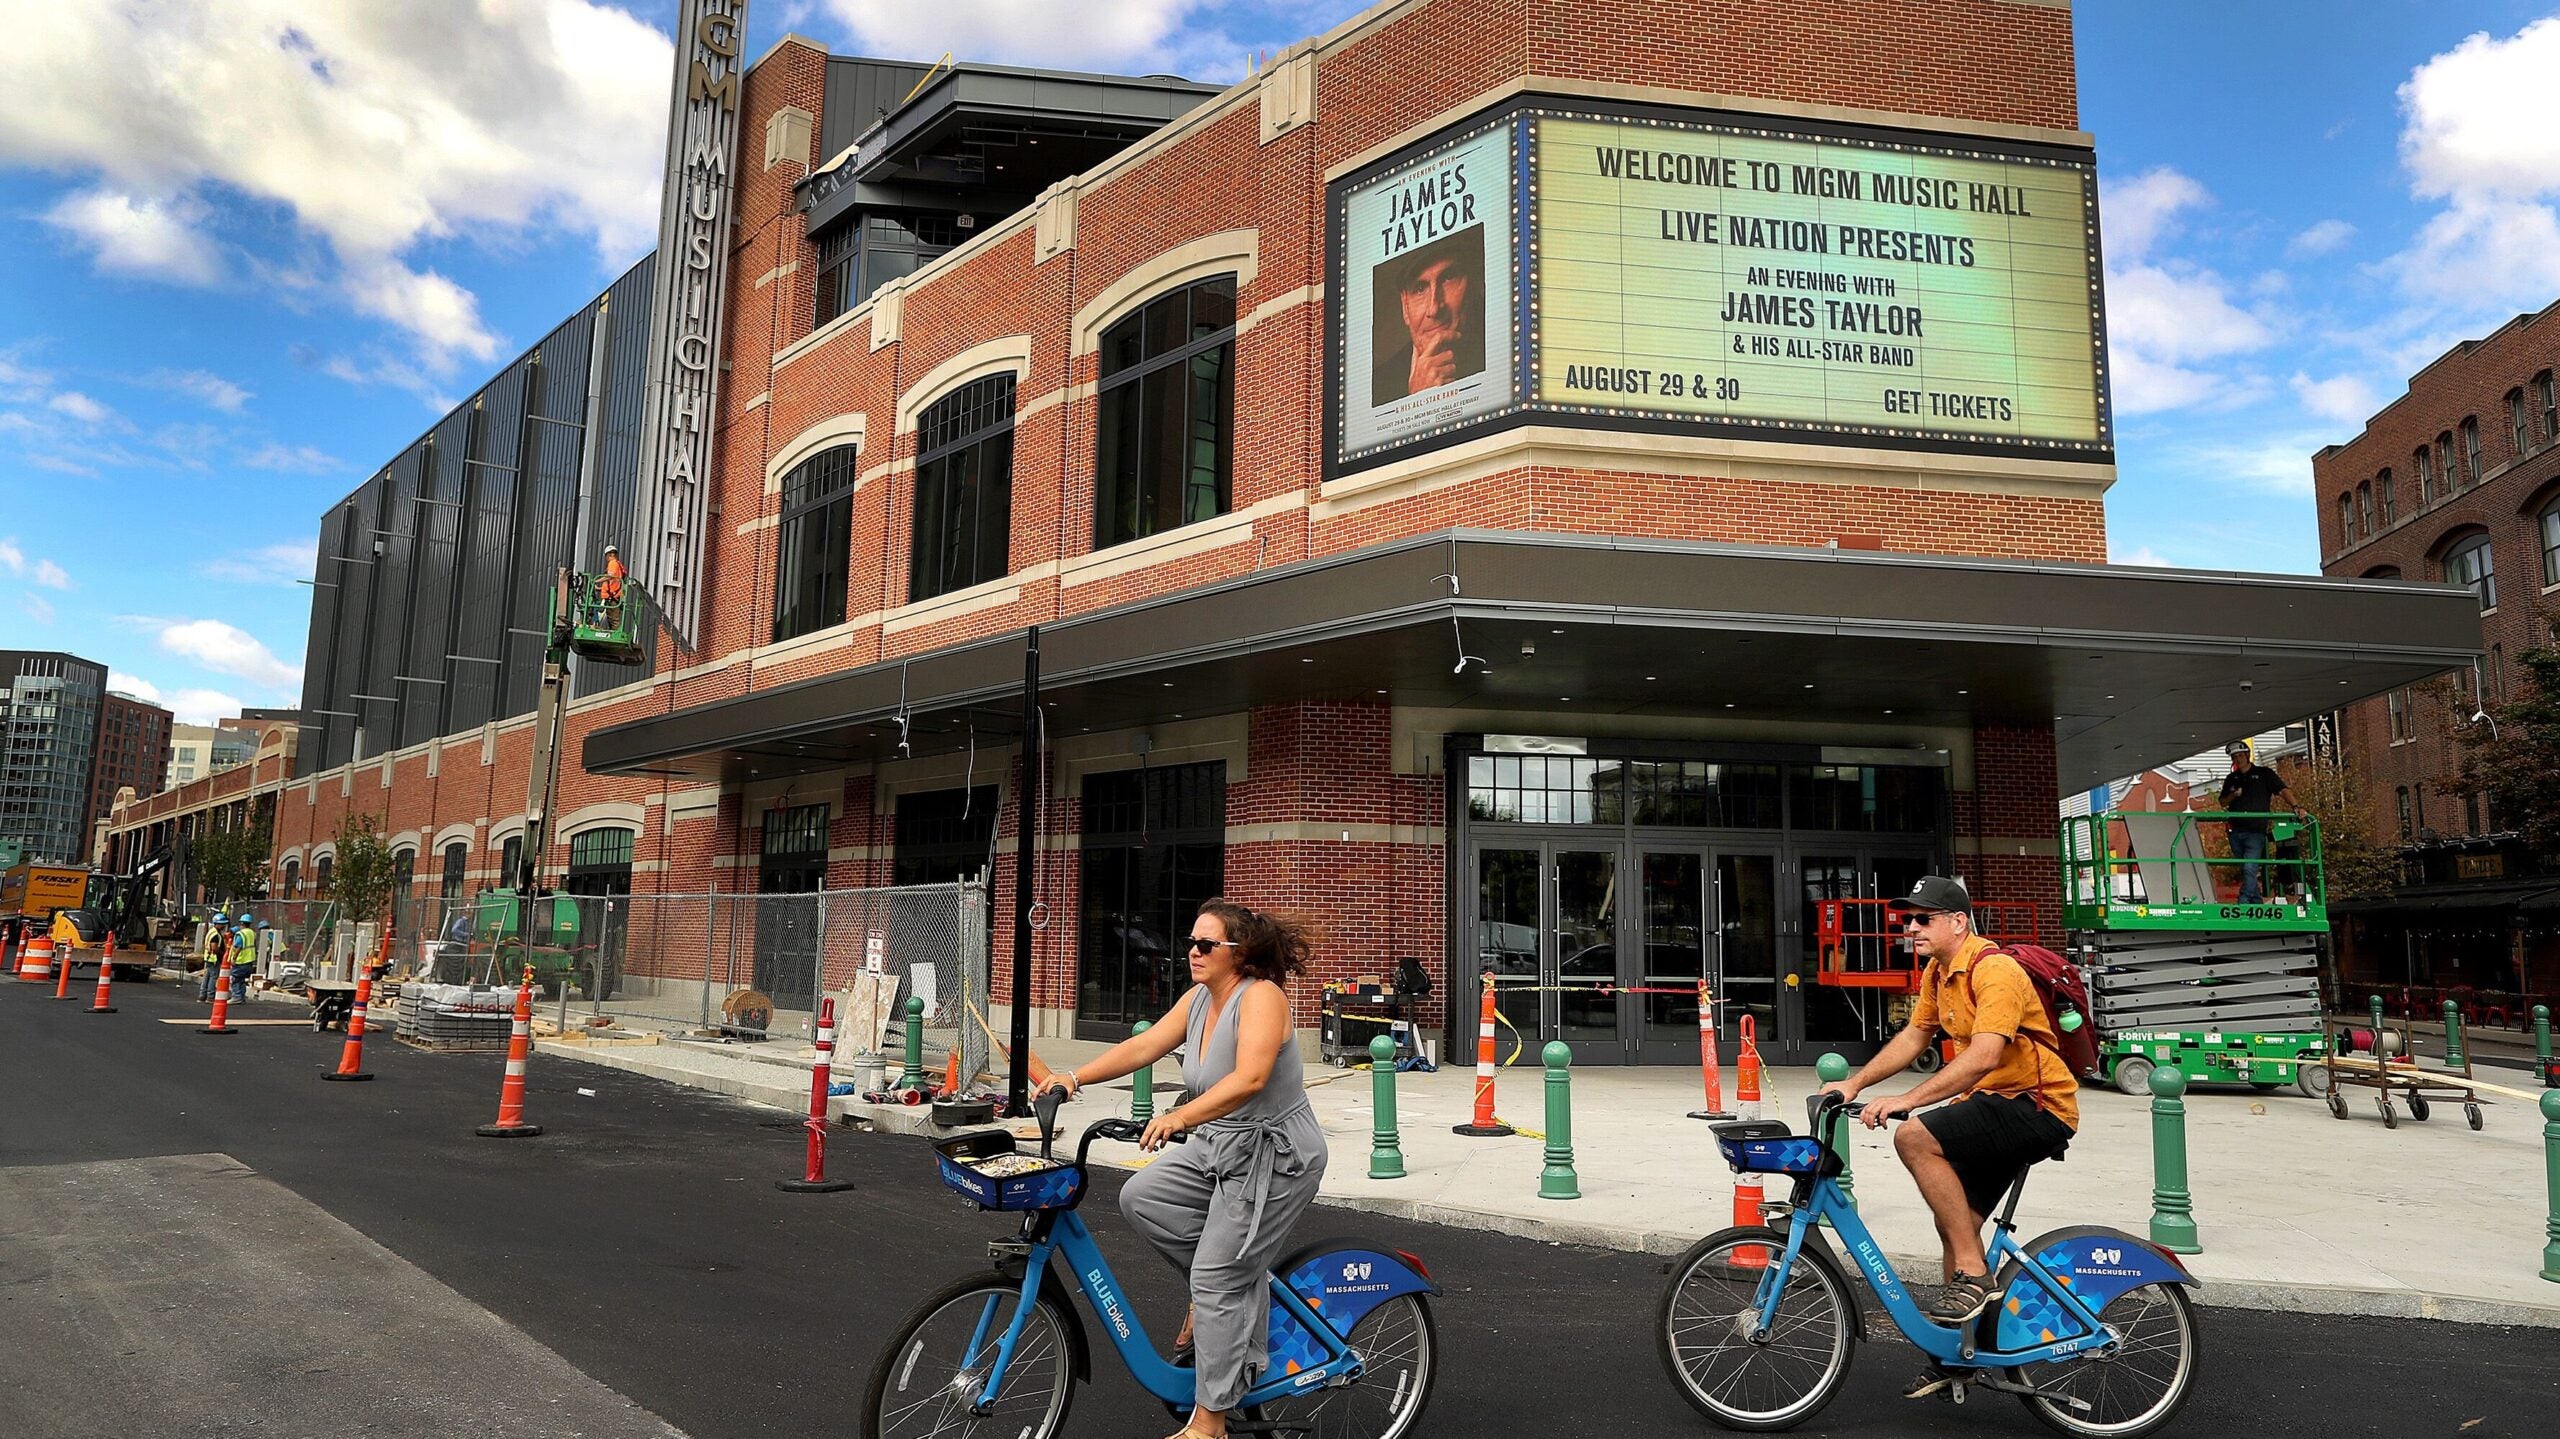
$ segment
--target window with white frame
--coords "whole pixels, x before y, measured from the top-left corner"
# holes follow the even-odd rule
[[[2410,709],[2410,691],[2405,689],[2391,691],[2387,697],[2389,728],[2389,742],[2394,745],[2405,743],[2411,738]]]
[[[2490,537],[2485,534],[2478,534],[2460,542],[2446,552],[2441,567],[2441,577],[2445,583],[2471,586],[2479,597],[2480,607],[2484,612],[2495,609],[2498,603]]]
[[[2379,475],[2377,485],[2379,520],[2382,528],[2388,530],[2396,521],[2393,471],[2386,468]]]
[[[2477,485],[2482,479],[2483,469],[2479,424],[2476,417],[2465,417],[2460,426],[2465,484]]]

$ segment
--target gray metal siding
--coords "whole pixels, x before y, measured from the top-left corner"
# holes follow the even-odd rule
[[[507,584],[514,532],[518,466],[524,440],[523,397],[535,360],[527,356],[509,367],[479,396],[480,416],[465,495],[466,528],[459,550],[460,589],[448,653],[465,658],[446,660],[447,734],[499,719],[500,664],[509,646]]]
[[[827,62],[818,151],[813,163],[823,164],[849,144],[883,114],[895,108],[930,69],[929,65],[833,56]]]
[[[627,557],[635,543],[634,528],[639,511],[641,434],[645,421],[648,315],[653,283],[653,257],[632,269],[607,292],[609,307],[601,401],[595,411],[599,429],[595,479],[578,565],[587,572],[601,571],[605,545],[622,545]],[[579,659],[574,665],[573,694],[584,696],[644,679],[652,672],[650,662],[618,666]],[[637,632],[644,648],[654,652],[658,628],[654,607],[641,604]]]

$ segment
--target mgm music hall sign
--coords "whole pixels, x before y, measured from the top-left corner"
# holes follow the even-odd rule
[[[627,562],[669,624],[690,643],[698,633],[707,502],[712,471],[719,352],[727,281],[730,218],[738,153],[747,0],[682,0],[676,37],[675,70],[648,358],[639,525]]]
[[[2086,150],[1702,112],[1529,103],[1367,166],[1331,188],[1334,294],[1329,470],[1337,474],[1510,425],[1543,422],[1782,440],[2092,460],[2111,460],[2094,160]]]

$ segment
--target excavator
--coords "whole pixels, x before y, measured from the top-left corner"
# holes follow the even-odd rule
[[[150,882],[172,864],[172,851],[165,845],[139,862],[130,872],[120,875],[91,871],[83,905],[55,910],[51,918],[51,934],[56,946],[57,964],[96,966],[108,935],[113,934],[118,952],[114,978],[118,982],[148,982],[156,959],[157,945],[172,932],[176,921],[159,913],[159,896]]]

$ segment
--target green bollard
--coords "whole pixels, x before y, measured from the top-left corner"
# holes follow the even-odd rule
[[[2533,1007],[2537,1074],[2545,1088],[2560,1088],[2560,1073],[2555,1073],[2553,1062],[2553,1045],[2549,1006],[2539,1004]]]
[[[2545,1122],[2546,1179],[2549,1207],[2546,1223],[2546,1243],[2540,1277],[2548,1281],[2560,1282],[2560,1089],[2542,1094],[2539,1104]]]
[[[2378,993],[2371,997],[2370,1002],[2374,1040],[2374,1054],[2378,1063],[2389,1058],[2382,1052],[2382,1038],[2385,1028],[2385,1003],[2383,997]]]
[[[1398,1130],[1396,1087],[1396,1041],[1384,1034],[1374,1037],[1369,1047],[1373,1086],[1373,1149],[1370,1158],[1369,1177],[1374,1180],[1406,1178]]]
[[[1132,1096],[1130,1118],[1143,1126],[1154,1118],[1153,1065],[1149,1063],[1140,1066],[1131,1076]],[[1132,1038],[1152,1028],[1152,1021],[1140,1020],[1132,1026]]]
[[[1837,1138],[1832,1147],[1840,1155],[1841,1171],[1835,1183],[1842,1195],[1855,1208],[1854,1183],[1851,1165],[1853,1151],[1850,1139],[1850,1120],[1844,1118],[1836,1132]],[[1817,1061],[1817,1077],[1824,1084],[1845,1080],[1850,1076],[1851,1068],[1846,1059],[1834,1053],[1825,1052]]]
[[[2191,1216],[2192,1206],[2187,1184],[2187,1162],[2182,1095],[2188,1085],[2185,1076],[2174,1067],[2156,1068],[2151,1078],[2155,1175],[2154,1210],[2148,1229],[2152,1242],[2173,1254],[2201,1253],[2197,1228]]]
[[[1571,1201],[1580,1197],[1571,1140],[1570,1047],[1561,1040],[1549,1042],[1541,1053],[1546,1067],[1546,1162],[1540,1178],[1539,1198]]]
[[[2446,1032],[2445,1049],[2445,1061],[2448,1068],[2460,1069],[2466,1067],[2463,1042],[2462,1025],[2458,1004],[2454,1001],[2449,1000],[2444,1002],[2444,1016]]]
[[[912,1090],[926,1087],[928,1083],[923,1066],[923,1025],[925,1003],[921,996],[911,996],[905,1005],[905,1066],[898,1082],[898,1088]]]

